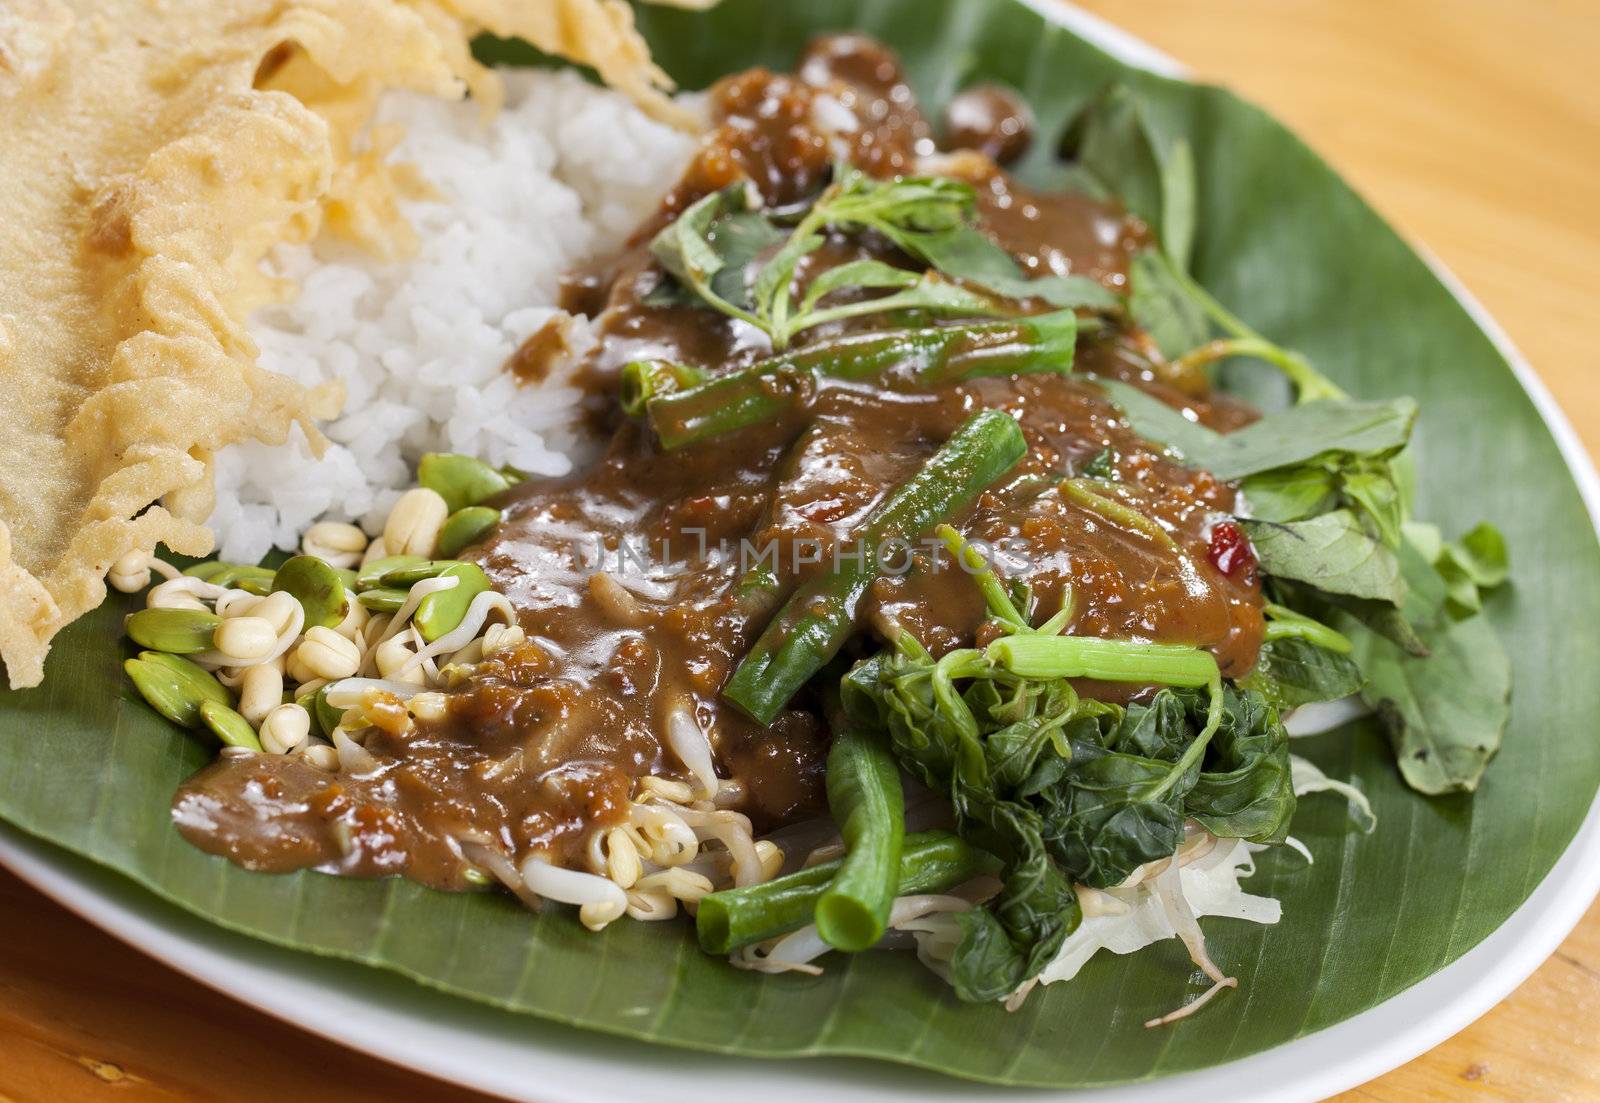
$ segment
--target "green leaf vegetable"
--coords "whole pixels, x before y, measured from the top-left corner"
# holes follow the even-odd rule
[[[1504,538],[1492,525],[1482,522],[1456,542],[1444,542],[1436,526],[1409,521],[1405,526],[1405,536],[1421,556],[1433,566],[1445,583],[1449,611],[1458,618],[1477,613],[1482,608],[1482,592],[1502,585],[1509,578],[1509,557]]]
[[[752,207],[749,189],[739,183],[700,199],[659,232],[651,252],[675,281],[703,304],[765,332],[775,351],[784,351],[807,328],[869,314],[917,311],[968,317],[1005,316],[1019,313],[1018,299],[1036,299],[1059,309],[1116,310],[1119,299],[1094,280],[1073,275],[1028,280],[1014,260],[975,227],[973,186],[949,177],[908,177],[880,182],[847,165],[840,165],[835,180],[787,233],[770,217]],[[929,268],[919,274],[870,257],[834,267],[797,292],[801,261],[822,246],[828,229],[878,233]],[[887,291],[886,295],[826,305],[831,293],[849,290]]]
[[[1126,208],[1148,224],[1177,266],[1187,268],[1193,248],[1197,201],[1197,184],[1191,146],[1182,138],[1167,143],[1159,137],[1136,94],[1125,85],[1112,85],[1093,101],[1073,123],[1069,139],[1081,177],[1086,177],[1091,191],[1116,196]]]
[[[1003,889],[989,907],[960,914],[962,936],[951,963],[952,984],[963,999],[1001,998],[1040,972],[1081,919],[1072,881],[1100,887],[1116,885],[1145,863],[1170,857],[1182,842],[1184,820],[1195,817],[1219,834],[1270,842],[1282,839],[1294,806],[1285,738],[1276,710],[1258,694],[1224,687],[1214,658],[1196,648],[1059,635],[1071,610],[1033,629],[990,570],[979,567],[962,539],[946,526],[940,533],[963,566],[972,572],[1001,636],[983,649],[957,649],[936,660],[905,632],[886,650],[857,664],[843,682],[843,705],[853,725],[885,736],[902,766],[933,790],[950,795],[962,834],[1004,859]],[[1152,702],[1124,708],[1078,697],[1073,678],[1165,684]]]
[[[1327,400],[1270,414],[1234,433],[1221,434],[1198,424],[1148,394],[1120,381],[1103,381],[1104,387],[1142,437],[1166,445],[1185,462],[1229,480],[1240,480],[1253,517],[1282,523],[1303,520],[1340,508],[1354,509],[1387,546],[1398,544],[1402,513],[1401,495],[1388,465],[1407,444],[1417,415],[1416,402],[1405,398],[1382,401]]]
[[[1406,782],[1422,793],[1439,794],[1475,791],[1487,764],[1499,748],[1508,719],[1512,665],[1503,645],[1484,616],[1458,617],[1452,608],[1450,583],[1414,546],[1404,543],[1398,556],[1409,590],[1403,614],[1428,653],[1421,657],[1347,615],[1335,623],[1353,641],[1353,654],[1367,681],[1362,695],[1375,710],[1391,742]]]
[[[1315,620],[1271,603],[1265,609],[1268,619],[1263,643],[1253,670],[1241,682],[1242,687],[1254,689],[1282,711],[1315,702],[1336,700],[1359,692],[1366,682],[1360,668],[1350,656],[1353,646],[1348,638]]]
[[[1323,592],[1401,605],[1405,601],[1406,587],[1395,552],[1365,530],[1356,516],[1348,510],[1340,510],[1285,524],[1248,519],[1243,521],[1264,573],[1277,578],[1306,583]]]

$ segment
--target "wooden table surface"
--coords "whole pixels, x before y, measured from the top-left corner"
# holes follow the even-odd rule
[[[1600,453],[1600,358],[1589,327],[1600,267],[1600,98],[1593,85],[1600,58],[1600,20],[1583,0],[1207,0],[1088,0],[1086,6],[1269,108],[1315,146],[1403,231],[1432,248],[1501,321],[1551,387],[1590,449]],[[344,1051],[244,1008],[144,958],[71,916],[0,870],[0,1103],[59,1103],[64,1100],[384,1101],[455,1102],[484,1099]],[[1600,1099],[1600,908],[1598,904],[1555,956],[1503,1004],[1457,1037],[1394,1073],[1341,1097],[1342,1102],[1418,1103],[1440,1100],[1573,1102]]]

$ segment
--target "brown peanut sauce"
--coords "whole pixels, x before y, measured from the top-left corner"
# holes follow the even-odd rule
[[[1206,393],[1203,380],[1165,378],[1141,334],[1103,331],[1080,339],[1074,374],[983,378],[931,388],[895,390],[839,382],[801,390],[773,420],[670,452],[643,425],[613,412],[613,443],[594,467],[561,479],[529,479],[501,497],[504,519],[486,542],[467,551],[514,606],[528,642],[479,664],[453,693],[443,721],[375,728],[365,743],[379,765],[370,775],[328,775],[292,758],[264,755],[220,759],[179,790],[173,818],[190,842],[254,869],[313,868],[360,876],[402,875],[437,887],[466,888],[463,838],[519,859],[534,851],[577,865],[590,834],[618,818],[638,777],[686,774],[663,735],[669,710],[688,707],[711,739],[726,802],[764,829],[821,812],[828,733],[804,691],[770,727],[758,724],[721,699],[720,690],[773,611],[739,599],[739,579],[755,554],[773,555],[784,591],[822,569],[884,495],[911,476],[966,417],[985,406],[1014,414],[1029,444],[1025,458],[953,523],[970,537],[1005,546],[1002,571],[1029,584],[1037,623],[1073,599],[1070,633],[1191,644],[1209,649],[1230,678],[1252,669],[1263,631],[1259,582],[1249,568],[1227,576],[1207,558],[1211,525],[1235,507],[1235,487],[1177,464],[1129,430],[1092,377],[1126,379],[1222,431],[1249,421],[1248,409]],[[664,277],[645,246],[657,229],[701,194],[745,178],[775,207],[813,196],[840,158],[882,177],[916,170],[937,150],[892,54],[853,34],[818,40],[792,77],[756,70],[724,79],[711,92],[713,128],[690,167],[628,250],[569,278],[567,304],[594,315],[599,340],[582,376],[596,394],[611,395],[622,363],[651,356],[719,370],[744,365],[771,351],[759,331],[708,310],[647,301]],[[939,170],[974,182],[982,227],[1031,274],[1083,274],[1121,290],[1132,255],[1149,241],[1146,227],[1116,207],[1077,194],[1038,194],[1008,178],[969,124]],[[936,654],[975,642],[986,615],[977,587],[948,561],[921,553],[904,574],[879,578],[856,608],[857,652],[870,652],[892,626],[908,630]],[[1171,538],[1160,540],[1070,496],[1059,484],[1103,454],[1117,475],[1096,491],[1159,522]],[[805,264],[799,279],[864,255],[909,265],[887,242],[835,236]],[[882,322],[869,319],[803,332],[802,345]],[[1083,685],[1083,691],[1123,700],[1141,687]]]

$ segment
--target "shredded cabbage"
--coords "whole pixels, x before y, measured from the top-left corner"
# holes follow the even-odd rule
[[[1047,984],[1070,980],[1094,954],[1104,948],[1118,954],[1131,954],[1153,943],[1179,936],[1155,888],[1156,877],[1145,877],[1132,887],[1082,891],[1093,895],[1080,926],[1066,940],[1057,956],[1020,994],[1036,983]],[[1240,840],[1219,840],[1213,849],[1178,869],[1182,895],[1194,917],[1222,916],[1275,925],[1282,915],[1278,900],[1246,893],[1238,883],[1255,872],[1253,853],[1261,848]],[[919,959],[943,977],[960,934],[953,914],[925,915],[899,929],[911,930],[917,941]]]
[[[1329,778],[1315,765],[1303,757],[1290,754],[1292,787],[1297,797],[1312,793],[1327,791],[1335,792],[1344,796],[1348,803],[1350,816],[1364,833],[1371,833],[1376,827],[1376,815],[1367,797],[1360,790],[1349,784]]]

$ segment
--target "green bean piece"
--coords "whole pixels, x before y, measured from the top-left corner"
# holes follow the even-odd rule
[[[836,720],[834,741],[827,759],[826,784],[829,807],[847,849],[838,872],[818,899],[815,910],[815,922],[822,939],[835,948],[852,953],[872,947],[883,937],[895,894],[904,835],[904,804],[897,763],[882,742],[843,721],[837,710],[830,710],[830,720]]]
[[[289,559],[278,568],[271,587],[272,592],[287,592],[299,602],[305,614],[304,628],[337,626],[342,620],[348,608],[345,587],[336,570],[318,556],[300,555]]]
[[[208,700],[199,707],[200,717],[204,725],[226,745],[245,748],[259,753],[263,751],[255,730],[245,718],[231,707]]]
[[[411,566],[427,562],[425,557],[414,555],[391,555],[378,558],[361,567],[356,576],[355,587],[358,591],[372,589],[383,585],[382,578],[389,571],[406,566]]]
[[[236,564],[227,564],[223,570],[218,572],[206,581],[225,588],[237,588],[258,596],[265,596],[271,592],[271,587],[275,573],[272,569],[252,565]]]
[[[186,576],[199,578],[203,581],[212,581],[216,576],[230,567],[227,563],[216,560],[205,560],[183,569],[182,573]]]
[[[414,563],[396,567],[384,573],[380,580],[381,586],[405,588],[425,579],[438,577],[446,573],[448,569],[460,565],[462,561],[451,559],[439,559],[437,560],[419,560]]]
[[[174,654],[194,654],[210,650],[216,629],[223,619],[210,611],[187,609],[153,608],[138,611],[127,617],[125,625],[126,634],[142,647]]]
[[[699,943],[706,953],[722,954],[796,930],[812,921],[819,898],[838,873],[843,861],[836,860],[809,867],[764,883],[712,893],[702,899],[695,918]],[[948,831],[938,830],[906,835],[899,860],[895,895],[939,892],[959,885],[982,873],[995,873],[1000,867],[999,860]]]
[[[421,459],[418,469],[418,480],[421,485],[439,493],[444,500],[450,513],[475,505],[507,489],[512,484],[505,475],[474,457],[451,453],[427,453]]]
[[[855,381],[887,375],[889,382],[913,386],[932,386],[974,377],[1049,372],[1065,374],[1071,371],[1078,329],[1076,314],[1069,310],[1035,316],[974,324],[860,334],[787,352],[696,384],[647,399],[644,407],[663,447],[670,450],[778,417],[812,393],[820,377]]]
[[[966,420],[918,472],[881,502],[852,537],[852,548],[836,550],[836,569],[814,575],[788,598],[724,687],[723,695],[758,721],[770,724],[792,697],[840,649],[854,631],[856,607],[871,583],[881,574],[880,554],[895,542],[909,541],[968,507],[980,493],[1013,466],[1027,449],[1016,419],[1001,411],[984,409]]]
[[[736,607],[741,614],[752,620],[760,616],[769,616],[777,610],[783,595],[782,585],[776,573],[770,565],[761,562],[745,572],[738,581],[736,592]]]
[[[196,727],[200,722],[200,706],[208,701],[229,705],[232,699],[227,690],[207,671],[195,664],[177,656],[145,651],[139,657],[125,660],[124,670],[147,703],[170,721],[185,727]]]
[[[701,383],[706,374],[699,369],[688,365],[662,360],[639,360],[626,363],[621,372],[619,383],[619,401],[624,413],[634,417],[643,416],[651,399]]]
[[[491,588],[488,578],[476,564],[456,562],[436,577],[453,577],[459,580],[454,588],[429,594],[420,601],[411,622],[425,642],[432,642],[450,632],[460,624],[474,598]]]
[[[438,554],[445,557],[454,557],[465,548],[482,540],[498,525],[502,517],[501,511],[492,507],[482,506],[469,506],[450,515],[444,523],[436,540],[436,549]]]
[[[748,567],[736,583],[736,610],[744,624],[764,623],[779,609],[793,587],[794,579],[780,578],[776,570],[779,558],[773,553],[770,564],[764,556]],[[789,447],[774,473],[776,482],[781,485],[801,475],[808,451],[820,430],[814,425],[799,434]],[[768,530],[774,521],[776,500],[769,500],[753,530],[758,533]]]
[[[358,602],[372,613],[394,613],[403,606],[409,593],[404,589],[385,587],[379,587],[362,591],[356,595]]]

